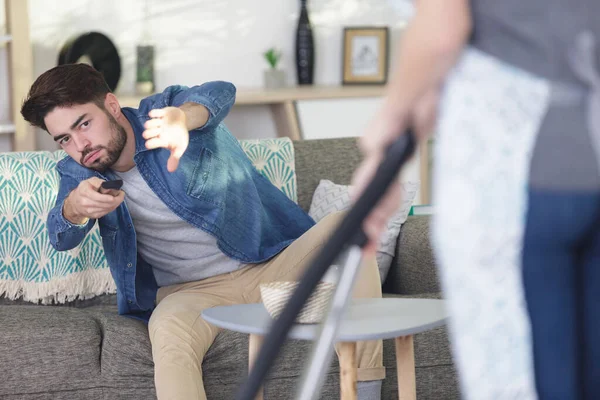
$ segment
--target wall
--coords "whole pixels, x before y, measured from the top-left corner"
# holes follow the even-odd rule
[[[324,136],[335,137],[361,136],[370,122],[372,117],[379,108],[382,102],[382,98],[364,98],[362,99],[342,99],[334,101],[326,100],[315,100],[298,102],[297,108],[305,139],[316,139]],[[401,180],[420,181],[420,160],[418,152],[413,159],[403,168]],[[415,204],[422,204],[421,190],[417,190]]]
[[[9,114],[8,81],[9,83],[8,73],[7,54],[5,46],[0,45],[0,125],[9,122]],[[10,150],[11,146],[11,142],[9,136],[0,134],[0,152]],[[0,35],[3,35],[5,31],[5,22],[3,1],[0,1]]]
[[[30,24],[35,77],[56,65],[59,50],[70,37],[88,31],[99,31],[111,37],[119,50],[122,61],[122,77],[116,93],[128,94],[134,91],[135,45],[147,40],[156,46],[156,81],[158,91],[172,84],[194,85],[205,81],[218,79],[230,81],[240,88],[262,86],[262,73],[266,66],[261,54],[270,46],[282,49],[283,57],[281,65],[287,72],[288,82],[294,85],[294,38],[299,9],[299,0],[147,0],[29,0]],[[342,34],[344,26],[387,26],[391,28],[390,60],[401,30],[413,11],[408,0],[309,0],[308,5],[315,36],[316,52],[315,85],[337,85],[341,82]],[[360,136],[380,99],[348,100],[299,102],[298,106],[302,124],[308,138],[327,136]],[[267,107],[253,106],[241,106],[234,109],[225,121],[234,134],[240,138],[275,137],[275,128]],[[6,105],[2,53],[0,50],[0,108],[0,118]],[[45,132],[38,131],[38,145],[40,149],[54,149],[55,145]],[[0,137],[0,151],[8,149]],[[4,21],[3,8],[0,12],[0,21]]]
[[[0,46],[0,125],[8,123],[10,119],[9,112],[8,85],[9,81],[7,71],[7,57],[6,48]],[[11,141],[9,136],[0,133],[0,152],[9,150],[11,147]]]
[[[240,86],[261,86],[262,72],[266,65],[260,54],[269,47],[274,46],[283,50],[282,66],[289,70],[289,82],[293,83],[293,57],[295,26],[298,15],[299,0],[172,0],[168,2],[160,0],[102,0],[30,0],[31,33],[34,47],[37,74],[55,65],[58,50],[68,38],[85,31],[97,30],[109,35],[118,46],[123,61],[124,73],[119,89],[122,93],[133,91],[135,47],[145,37],[156,46],[157,86],[161,88],[174,83],[191,85],[212,79],[227,79]],[[351,25],[386,25],[395,29],[402,26],[410,13],[410,6],[400,0],[309,0],[310,17],[314,25],[317,53],[316,84],[336,84],[340,82],[341,60],[341,38],[343,26]],[[148,17],[144,12],[144,3],[148,6]]]
[[[175,83],[190,85],[214,79],[229,80],[241,88],[262,86],[262,71],[267,66],[260,54],[273,45],[283,51],[282,67],[287,70],[289,83],[294,84],[294,37],[299,8],[299,0],[173,0],[168,2],[160,0],[29,0],[31,38],[33,45],[35,76],[56,65],[59,50],[69,38],[83,32],[96,30],[107,34],[117,44],[122,60],[123,73],[117,92],[132,93],[134,85],[135,46],[146,38],[156,46],[156,81],[158,90]],[[411,14],[411,5],[405,0],[308,0],[310,15],[314,27],[316,46],[315,84],[340,84],[342,33],[344,26],[369,25],[387,26],[391,27],[392,49],[397,39],[399,30]],[[263,107],[235,108],[226,122],[239,138],[275,136],[275,130],[267,109]],[[54,144],[44,132],[37,134],[40,148],[54,148]],[[342,119],[343,115],[331,117]]]

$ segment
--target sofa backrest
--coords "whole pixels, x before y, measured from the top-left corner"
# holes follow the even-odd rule
[[[385,293],[393,293],[407,295],[415,295],[427,293],[436,293],[440,291],[435,262],[430,240],[430,216],[410,216],[403,225],[401,229],[394,259],[383,288]],[[362,159],[356,138],[343,138],[339,139],[329,139],[294,141],[296,173],[298,192],[298,203],[305,211],[309,210],[313,194],[321,179],[327,179],[338,184],[349,185],[355,170]]]
[[[49,211],[54,205],[58,190],[59,178],[56,169],[56,163],[67,155],[63,150],[52,152],[47,151],[12,153],[0,153],[0,294],[11,299],[23,298],[28,301],[50,304],[67,302],[79,298],[87,298],[116,290],[106,262],[97,225],[86,237],[80,246],[66,252],[57,252],[52,248],[48,239],[46,220]],[[242,147],[258,171],[293,200],[297,200],[293,144],[288,138],[269,139],[240,141]]]
[[[293,142],[295,157],[297,200],[299,205],[307,212],[310,206],[313,194],[321,179],[327,179],[340,184],[350,184],[353,173],[361,160],[356,138],[341,138],[298,141]],[[384,288],[393,293],[412,294],[434,292],[439,291],[436,274],[435,265],[429,241],[429,217],[410,217],[401,231],[397,253]],[[106,295],[87,300],[68,301],[66,305],[79,306],[85,306],[101,304],[112,304],[116,302],[114,295]],[[25,304],[23,300],[9,300],[0,295],[0,305],[7,304]],[[256,154],[249,156],[260,162],[260,155],[256,153],[258,149],[251,150],[247,144],[242,143],[246,151],[254,151]],[[3,168],[0,153],[0,187],[2,186]],[[0,271],[2,262],[0,258]],[[259,141],[264,144],[269,142]]]
[[[294,141],[296,175],[297,181],[298,203],[305,211],[309,210],[313,194],[319,183],[323,178],[342,185],[347,185],[351,183],[352,175],[361,160],[361,155],[357,145],[357,138],[340,138],[338,139],[323,139],[298,141]]]
[[[440,286],[434,253],[430,238],[430,228],[431,220],[430,216],[410,216],[402,226],[398,240],[395,257],[383,287],[384,293],[392,293],[404,295],[411,295],[432,294],[440,292]]]

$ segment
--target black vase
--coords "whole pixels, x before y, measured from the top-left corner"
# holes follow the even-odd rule
[[[306,0],[301,0],[301,8],[296,35],[296,64],[298,84],[303,85],[309,85],[313,83],[314,67],[314,45],[312,29],[308,15]]]

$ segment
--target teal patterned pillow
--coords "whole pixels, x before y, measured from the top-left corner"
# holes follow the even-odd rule
[[[54,205],[58,189],[58,175],[55,164],[67,154],[60,150],[55,152],[0,153],[0,294],[10,299],[22,298],[27,301],[44,303],[62,303],[79,298],[84,299],[107,293],[114,293],[116,288],[105,259],[97,224],[79,246],[70,251],[56,252],[49,243],[46,227],[47,214]],[[240,141],[242,147],[257,169],[292,200],[297,201],[293,144],[287,137],[277,139]]]
[[[297,194],[293,144],[289,138],[272,139],[246,140],[240,142],[243,149],[253,163],[256,169],[269,179],[274,185],[281,190],[291,199],[297,203]]]

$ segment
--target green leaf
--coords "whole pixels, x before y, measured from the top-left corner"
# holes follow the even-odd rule
[[[272,69],[275,69],[281,57],[281,52],[278,51],[274,48],[270,48],[263,54],[266,60],[269,64]]]

